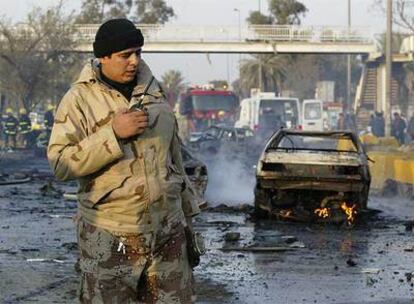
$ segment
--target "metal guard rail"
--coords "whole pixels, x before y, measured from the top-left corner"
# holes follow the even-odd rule
[[[148,24],[140,24],[136,26],[141,29],[147,42],[235,42],[258,41],[276,41],[322,43],[334,42],[339,43],[350,43],[371,44],[375,43],[374,37],[368,28],[360,27],[340,27],[281,25],[255,25],[236,27],[238,26],[218,26],[170,25]],[[85,42],[92,42],[99,25],[95,24],[85,24],[81,25],[75,25],[76,30],[75,39]]]

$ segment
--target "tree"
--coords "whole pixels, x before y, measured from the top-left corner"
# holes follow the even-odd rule
[[[76,20],[77,23],[101,23],[105,20],[113,18],[126,18],[131,9],[132,5],[132,0],[84,0],[81,6],[81,11],[79,15]]]
[[[272,24],[274,20],[275,19],[271,16],[267,16],[258,11],[253,11],[253,13],[252,11],[247,19],[246,19],[249,24],[254,25],[261,25]]]
[[[393,0],[393,23],[399,26],[404,29],[414,33],[414,6],[412,0]],[[374,8],[381,10],[385,15],[386,11],[386,8],[383,0],[374,0]]]
[[[289,65],[293,62],[293,58],[298,58],[287,55],[259,55],[254,55],[252,59],[246,60],[242,63],[240,73],[240,80],[237,84],[239,88],[260,88],[266,91],[272,91],[281,92],[288,73]],[[300,18],[307,10],[303,4],[295,0],[270,0],[269,5],[271,16],[264,15],[257,11],[251,12],[247,20],[251,25],[256,24],[285,24],[300,24]]]
[[[78,63],[76,55],[67,51],[73,50],[74,44],[73,38],[74,32],[72,24],[73,16],[63,15],[61,1],[57,6],[44,10],[35,7],[28,15],[23,24],[14,24],[4,18],[0,18],[0,35],[2,39],[0,46],[0,89],[9,96],[20,101],[22,106],[27,110],[31,110],[38,102],[49,98],[53,98],[62,93],[62,87],[67,87],[71,77],[68,75]]]
[[[174,70],[169,70],[161,77],[162,81],[161,84],[163,88],[166,93],[169,104],[173,107],[177,101],[179,96],[180,92],[184,90],[185,86],[184,82],[184,78],[181,73],[180,71]]]
[[[106,20],[113,18],[129,18],[136,23],[145,24],[163,24],[167,22],[175,15],[172,7],[169,7],[164,0],[83,0],[80,13],[77,19],[77,23],[101,23]]]
[[[294,0],[270,0],[269,5],[269,9],[273,16],[277,24],[281,25],[294,24],[300,24],[301,20],[300,18],[306,14],[307,10],[305,5],[298,1]]]
[[[145,24],[152,24],[159,23],[163,24],[169,21],[175,14],[173,8],[168,6],[167,5],[164,0],[136,0],[136,15],[131,17],[138,23]]]
[[[240,74],[240,86],[246,88],[260,88],[262,81],[262,89],[265,91],[281,92],[282,88],[282,84],[285,78],[287,72],[285,68],[287,64],[285,56],[266,55],[253,55],[252,59],[244,60],[241,65]]]

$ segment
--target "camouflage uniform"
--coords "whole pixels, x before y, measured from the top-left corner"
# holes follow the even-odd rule
[[[121,94],[101,81],[100,72],[95,61],[85,66],[79,78],[64,97],[57,111],[48,149],[48,158],[57,178],[64,180],[76,178],[79,182],[78,197],[78,239],[81,256],[80,264],[82,272],[80,299],[81,303],[136,303],[142,301],[149,303],[190,303],[192,272],[188,263],[184,234],[185,218],[199,213],[198,205],[201,201],[185,175],[182,162],[175,118],[156,81],[152,84],[143,102],[149,114],[149,125],[143,134],[132,140],[117,140],[111,125],[114,113],[137,102],[152,74],[145,62],[141,60],[138,69],[138,79],[130,102]]]

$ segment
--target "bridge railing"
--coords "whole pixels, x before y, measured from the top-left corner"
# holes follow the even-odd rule
[[[140,24],[136,26],[141,29],[145,37],[147,42],[228,42],[265,41],[293,41],[319,43],[336,42],[369,44],[374,42],[374,39],[368,28],[358,27],[353,27],[349,28],[345,27],[299,26],[270,25],[232,26],[217,26],[169,25],[147,24]],[[82,25],[76,25],[77,33],[76,39],[86,42],[92,42],[99,25],[93,24],[86,24]]]
[[[338,27],[306,26],[308,27],[298,26],[279,26],[257,25],[250,26],[250,27],[257,39],[262,40],[287,41],[320,42],[349,42],[372,43],[373,38],[368,28],[356,28]]]

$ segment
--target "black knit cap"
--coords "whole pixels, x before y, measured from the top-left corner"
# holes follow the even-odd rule
[[[107,21],[100,26],[97,32],[95,37],[95,41],[93,45],[94,54],[96,58],[101,58],[126,49],[133,47],[142,47],[144,43],[144,38],[140,30],[136,28],[134,24],[127,19],[121,18],[119,19],[112,19]]]

